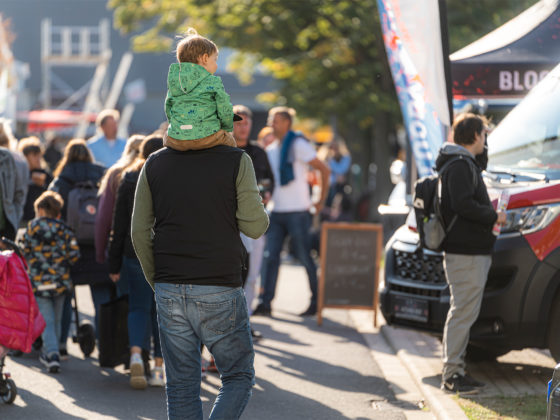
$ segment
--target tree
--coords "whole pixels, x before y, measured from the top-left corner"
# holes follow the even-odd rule
[[[144,25],[149,25],[145,32],[134,38],[133,45],[138,51],[161,50],[172,50],[173,34],[184,32],[190,25],[214,40],[218,45],[232,48],[240,52],[232,64],[234,68],[243,78],[252,72],[257,64],[282,82],[279,92],[265,96],[270,104],[287,104],[295,108],[301,117],[311,117],[328,124],[336,118],[338,132],[348,141],[355,158],[364,169],[374,159],[387,182],[377,182],[386,200],[390,186],[387,169],[390,152],[385,145],[389,129],[397,123],[400,116],[383,46],[375,0],[344,0],[336,1],[314,0],[176,0],[142,1],[140,8],[136,0],[112,0],[108,3],[114,10],[116,26],[127,33],[139,29]],[[378,138],[372,143],[375,125]]]
[[[143,31],[132,39],[135,51],[170,51],[173,47],[174,35],[185,31],[190,25],[213,40],[220,46],[227,46],[239,52],[232,66],[242,80],[248,80],[257,65],[282,82],[280,90],[262,97],[272,105],[287,104],[297,109],[299,116],[315,118],[324,123],[337,122],[337,130],[348,142],[354,158],[363,170],[363,181],[367,180],[370,163],[374,162],[377,169],[377,180],[372,208],[376,208],[378,203],[385,202],[392,187],[389,180],[388,169],[392,157],[389,139],[396,125],[402,121],[382,41],[376,0],[109,0],[109,6],[113,8],[116,26],[124,32]],[[503,23],[538,0],[494,0],[490,11],[487,2],[478,1],[448,0],[448,14],[451,49],[453,51],[469,43]]]
[[[451,52],[456,51],[495,29],[513,18],[526,9],[538,2],[540,0],[493,0],[492,2],[476,0],[472,1],[456,0],[448,0],[447,3],[450,48]]]

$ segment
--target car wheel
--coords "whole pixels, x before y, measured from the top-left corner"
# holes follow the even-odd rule
[[[560,295],[557,295],[553,302],[551,312],[550,310],[549,322],[547,330],[547,337],[548,347],[552,356],[556,362],[560,362],[560,336],[558,333],[560,326]]]

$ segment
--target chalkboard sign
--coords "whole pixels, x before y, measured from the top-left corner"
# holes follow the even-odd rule
[[[319,326],[322,322],[322,309],[326,307],[345,308],[372,309],[374,313],[374,325],[377,325],[376,311],[378,300],[378,279],[379,265],[382,248],[382,225],[370,224],[336,223],[323,223],[321,237],[321,273],[319,285],[318,318]]]

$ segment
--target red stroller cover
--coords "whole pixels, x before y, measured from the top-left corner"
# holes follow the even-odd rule
[[[40,312],[32,290],[32,286],[27,274],[25,261],[13,251],[2,251],[0,255],[0,344],[10,349],[20,350],[26,353],[31,351],[32,344],[42,333],[46,325],[43,317]]]

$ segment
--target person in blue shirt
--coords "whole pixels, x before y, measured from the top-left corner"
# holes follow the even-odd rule
[[[126,144],[126,140],[122,138],[117,138],[117,134],[119,114],[117,110],[107,109],[100,112],[96,120],[96,125],[102,133],[89,139],[87,144],[93,155],[96,162],[108,168],[115,164],[123,152]]]

